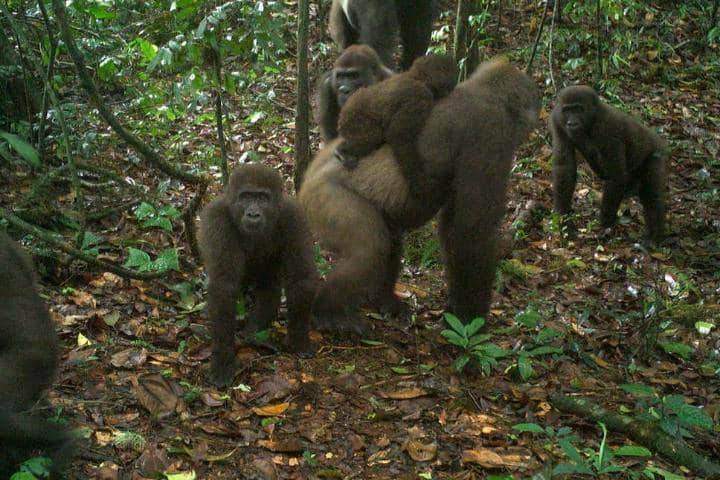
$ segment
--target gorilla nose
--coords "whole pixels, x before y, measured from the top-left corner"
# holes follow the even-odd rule
[[[572,129],[576,129],[580,127],[580,122],[579,122],[575,120],[570,120],[566,122],[566,124],[567,128]]]

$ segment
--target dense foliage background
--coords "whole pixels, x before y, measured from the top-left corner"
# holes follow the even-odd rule
[[[577,238],[568,238],[551,211],[549,133],[541,127],[519,152],[512,178],[507,224],[514,246],[501,265],[492,317],[483,333],[443,315],[444,281],[432,224],[409,237],[399,294],[414,306],[412,324],[376,321],[377,338],[353,344],[313,334],[321,349],[311,361],[244,346],[240,353],[247,365],[239,386],[226,392],[210,388],[204,377],[210,345],[203,315],[204,275],[192,252],[195,211],[221,188],[227,165],[259,160],[282,171],[291,193],[294,168],[298,5],[295,1],[106,0],[44,1],[7,0],[0,7],[0,224],[32,252],[64,345],[62,372],[50,396],[55,419],[76,426],[89,444],[73,465],[70,478],[521,478],[570,474],[610,478],[693,478],[695,473],[656,453],[658,448],[587,413],[571,416],[551,391],[588,399],[608,410],[648,422],[673,441],[686,442],[708,459],[720,457],[720,306],[720,31],[717,1],[568,0],[555,2],[484,0],[471,3],[464,65],[502,53],[524,68],[533,57],[533,76],[543,88],[544,122],[557,90],[573,82],[593,84],[611,104],[635,114],[667,138],[672,148],[669,240],[652,252],[640,245],[639,204],[626,202],[619,227],[608,239],[597,236],[598,185],[587,169],[580,176]],[[312,82],[331,66],[336,52],[327,35],[328,0],[310,4],[309,72]],[[452,53],[457,3],[443,0],[431,50]],[[31,459],[17,478],[41,478],[46,470],[41,459]],[[318,267],[326,272],[329,258],[318,249]],[[312,124],[310,144],[317,149],[317,129]]]

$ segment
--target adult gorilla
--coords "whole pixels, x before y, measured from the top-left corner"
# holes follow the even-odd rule
[[[358,308],[367,298],[383,309],[397,311],[400,303],[393,291],[400,269],[403,231],[426,224],[441,208],[440,229],[449,286],[449,309],[465,320],[488,314],[497,258],[495,253],[499,225],[506,207],[506,189],[515,150],[536,125],[540,106],[537,87],[529,77],[503,60],[493,60],[480,66],[475,73],[435,106],[418,140],[418,167],[423,175],[416,175],[414,181],[422,181],[425,185],[410,185],[387,144],[367,156],[352,170],[344,168],[333,153],[340,140],[331,142],[316,155],[307,172],[299,196],[313,232],[325,246],[338,254],[337,264],[318,293],[313,310],[319,327],[363,334],[366,329],[365,320],[358,313]],[[412,191],[432,192],[420,198]]]

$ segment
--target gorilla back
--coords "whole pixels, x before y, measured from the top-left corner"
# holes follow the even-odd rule
[[[63,450],[69,447],[65,431],[58,426],[23,413],[37,401],[44,390],[51,385],[57,365],[58,345],[56,335],[47,309],[37,292],[32,268],[29,260],[17,245],[0,231],[0,306],[0,406],[0,443],[5,451],[0,459],[0,474],[10,475],[16,467],[16,462],[24,460],[35,449],[45,450],[53,459],[55,470],[61,469],[64,458]]]
[[[420,226],[430,220],[441,208],[440,233],[445,256],[449,291],[449,309],[465,319],[486,315],[489,309],[496,262],[496,245],[499,223],[504,213],[507,183],[515,150],[537,124],[540,105],[537,87],[530,78],[503,60],[493,60],[484,64],[468,79],[435,105],[418,139],[416,164],[423,173],[415,178],[426,183],[422,190],[433,193],[425,198],[417,199],[409,194],[408,184],[390,148],[386,144],[361,161],[355,170],[344,169],[333,155],[337,142],[332,142],[319,152],[309,168],[299,196],[315,234],[324,245],[338,253],[338,262],[316,299],[316,317],[337,323],[337,328],[354,330],[358,322],[354,309],[368,295],[382,305],[397,302],[392,289],[399,273],[403,231]]]

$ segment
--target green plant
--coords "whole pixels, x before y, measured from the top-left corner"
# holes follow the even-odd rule
[[[460,373],[472,359],[484,374],[489,374],[492,368],[497,365],[497,360],[508,355],[508,351],[492,343],[486,342],[493,336],[489,334],[480,334],[479,330],[486,324],[484,318],[478,317],[465,326],[455,315],[445,312],[444,319],[451,328],[442,331],[441,335],[450,343],[461,349],[462,353],[453,363],[454,368]]]
[[[10,480],[35,480],[49,478],[50,474],[50,469],[52,465],[52,460],[45,457],[34,457],[22,463],[18,471],[10,477]]]
[[[134,214],[142,228],[148,229],[151,228],[160,228],[168,232],[172,233],[172,221],[180,217],[181,213],[172,206],[166,206],[159,208],[157,208],[147,202],[143,202],[135,209]]]

